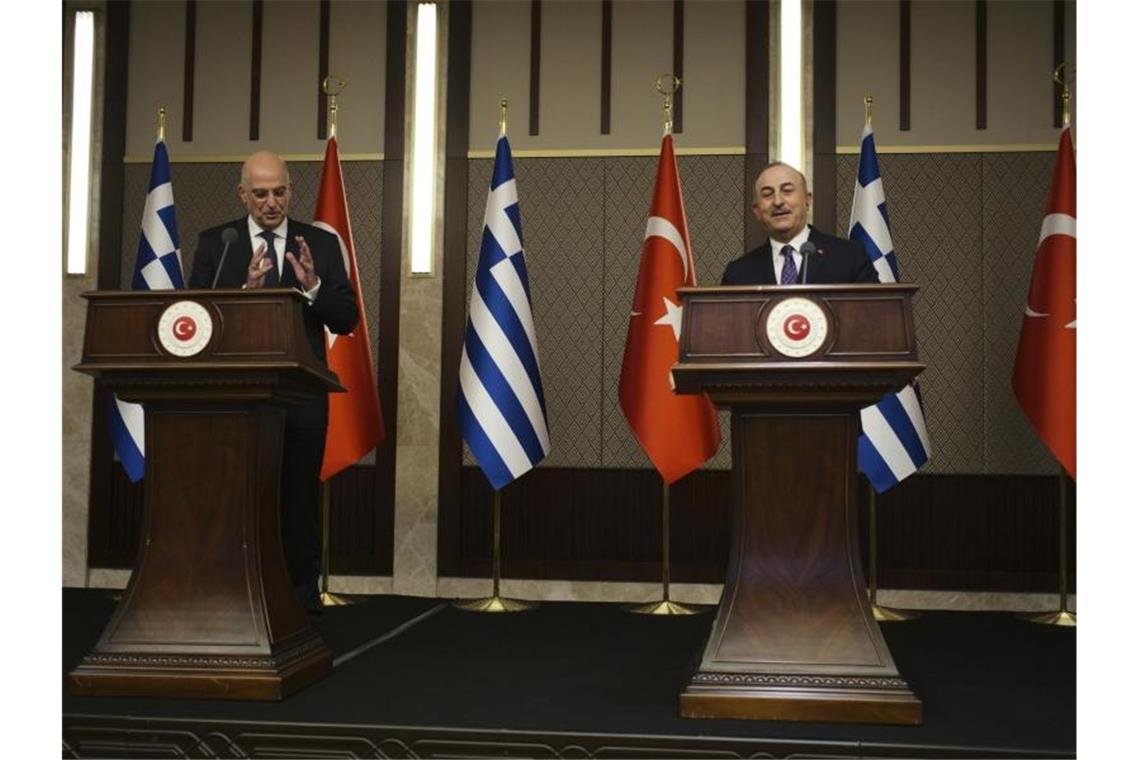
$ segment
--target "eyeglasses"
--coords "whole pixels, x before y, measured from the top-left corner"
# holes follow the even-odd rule
[[[265,202],[271,195],[278,200],[282,200],[289,194],[289,188],[285,185],[271,189],[258,188],[250,189],[249,192],[256,201],[261,202]]]

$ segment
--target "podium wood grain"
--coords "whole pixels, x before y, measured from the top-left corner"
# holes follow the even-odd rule
[[[679,696],[682,716],[909,724],[921,723],[921,703],[898,672],[867,600],[858,543],[856,449],[860,410],[919,374],[910,305],[913,286],[848,286],[737,287],[681,290],[684,305],[680,359],[673,372],[678,392],[706,392],[718,404],[732,409],[734,523],[724,592],[702,655]],[[796,360],[781,355],[768,341],[764,327],[769,310],[792,294],[821,305],[828,322],[828,338],[815,354]]]
[[[99,378],[124,401],[145,403],[146,457],[144,511],[139,550],[130,581],[99,642],[67,679],[73,694],[277,700],[315,680],[331,670],[331,653],[307,619],[289,581],[280,537],[279,497],[285,406],[340,387],[335,378],[312,354],[305,339],[300,309],[307,308],[299,294],[288,290],[214,291],[90,292],[83,361],[76,369]],[[183,300],[197,301],[212,315],[213,335],[203,352],[186,359],[163,351],[156,332],[160,315],[169,304]]]

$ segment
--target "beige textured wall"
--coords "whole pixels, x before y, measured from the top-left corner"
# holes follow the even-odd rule
[[[127,159],[149,161],[154,142],[157,108],[167,108],[167,144],[172,161],[243,156],[264,147],[284,154],[309,156],[323,154],[324,144],[317,136],[318,114],[319,1],[264,2],[261,75],[260,140],[249,141],[252,2],[205,0],[197,4],[193,140],[182,142],[185,3],[144,0],[132,4],[127,116]],[[338,135],[342,156],[382,153],[387,3],[334,0],[330,6],[329,71],[348,81],[339,101]]]
[[[837,145],[856,146],[863,126],[863,96],[873,95],[876,143],[881,148],[917,146],[1056,145],[1057,131],[1052,125],[1052,3],[1047,0],[991,0],[987,5],[987,129],[975,129],[975,3],[968,0],[933,0],[911,3],[911,130],[899,131],[899,4],[893,0],[843,1],[837,3]],[[1067,60],[1075,60],[1075,2],[1066,2]]]
[[[656,76],[673,70],[673,17],[672,2],[621,0],[613,4],[611,106],[611,134],[601,135],[601,3],[591,2],[547,2],[542,5],[539,135],[529,135],[530,84],[530,4],[521,2],[477,2],[473,8],[470,147],[474,151],[492,150],[498,134],[499,98],[505,95],[510,101],[509,133],[513,151],[655,150],[662,136],[662,98],[654,88]],[[712,0],[685,4],[684,130],[677,138],[678,148],[743,148],[745,6],[742,0]]]

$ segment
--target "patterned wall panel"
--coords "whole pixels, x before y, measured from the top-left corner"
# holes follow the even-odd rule
[[[1012,394],[1010,380],[1022,322],[1023,308],[1030,281],[1041,221],[1055,157],[1052,153],[987,154],[983,158],[983,286],[986,327],[985,340],[986,389],[985,456],[987,473],[1057,473],[1057,465],[1026,420]]]
[[[202,230],[242,216],[245,212],[238,199],[236,189],[240,175],[240,165],[236,163],[174,163],[171,171],[184,271],[189,278],[198,236]],[[343,163],[342,168],[353,228],[354,241],[372,344],[374,362],[378,357],[380,270],[382,163],[377,161]],[[124,174],[122,288],[130,288],[136,254],[140,222],[150,171],[150,164],[127,164]],[[290,215],[303,221],[311,221],[320,180],[322,164],[318,162],[292,162],[289,166],[294,188]],[[362,463],[373,463],[374,455],[370,454]],[[394,420],[394,412],[389,412],[385,418]]]
[[[879,156],[903,281],[921,286],[914,308],[921,358],[928,365],[920,380],[934,455],[923,473],[997,473],[1040,474],[1053,471],[1043,449],[1022,418],[1008,387],[1023,305],[1052,158],[1050,154],[1020,153],[1016,154],[888,154]],[[839,156],[837,174],[837,217],[842,235],[849,219],[857,156]]]

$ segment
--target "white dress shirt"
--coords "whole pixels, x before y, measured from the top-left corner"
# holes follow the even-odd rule
[[[247,220],[252,250],[256,253],[257,249],[265,242],[262,236],[263,231],[267,231],[273,233],[273,251],[269,252],[274,258],[277,269],[279,282],[284,279],[284,268],[287,263],[285,259],[286,239],[288,224],[288,218],[284,219],[281,224],[271,230],[264,230],[254,221],[252,215],[248,215]],[[319,277],[317,283],[311,290],[302,292],[311,303],[315,299],[321,283]]]

